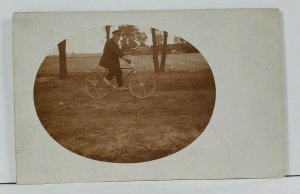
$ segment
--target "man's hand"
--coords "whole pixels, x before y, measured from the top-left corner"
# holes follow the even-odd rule
[[[124,60],[129,64],[132,62],[132,61],[133,60],[129,59]]]
[[[127,56],[123,56],[125,57],[121,58],[129,64],[131,63],[131,58],[130,60]]]

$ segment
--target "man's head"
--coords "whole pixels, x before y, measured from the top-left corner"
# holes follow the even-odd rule
[[[112,32],[112,36],[113,34],[112,38],[117,42],[120,40],[121,32],[120,30],[116,30]]]

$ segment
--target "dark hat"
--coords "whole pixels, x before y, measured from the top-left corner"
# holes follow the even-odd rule
[[[121,31],[120,30],[116,30],[111,33],[114,35],[116,35],[121,36]]]

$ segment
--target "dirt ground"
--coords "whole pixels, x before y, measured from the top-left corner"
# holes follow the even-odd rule
[[[175,71],[155,74],[157,85],[157,89],[153,96],[147,99],[138,99],[131,95],[130,92],[122,92],[115,90],[111,91],[108,96],[102,99],[93,99],[88,96],[84,88],[84,83],[88,73],[86,72],[73,72],[69,73],[69,78],[64,80],[59,79],[57,74],[49,73],[44,71],[39,73],[35,82],[34,97],[37,113],[42,124],[49,134],[61,145],[73,152],[92,159],[110,162],[127,163],[142,162],[156,159],[170,155],[184,148],[194,141],[203,131],[208,123],[213,111],[215,99],[215,87],[213,78],[210,69],[203,68],[193,72]]]

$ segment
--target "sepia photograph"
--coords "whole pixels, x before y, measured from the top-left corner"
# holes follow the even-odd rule
[[[45,57],[36,75],[34,86],[34,101],[36,112],[42,125],[49,135],[59,144],[72,152],[94,160],[117,163],[133,163],[144,162],[159,159],[175,153],[185,148],[198,138],[208,125],[214,109],[216,94],[216,89],[212,70],[202,54],[190,43],[185,39],[169,32],[151,27],[147,28],[134,25],[108,25],[75,34],[58,43]]]
[[[17,184],[67,183],[105,181],[164,180],[219,179],[236,178],[270,178],[281,177],[285,175],[284,154],[284,124],[282,97],[282,72],[280,34],[280,12],[275,9],[224,9],[220,10],[185,10],[102,12],[75,12],[15,13],[13,19],[14,90],[17,174]]]

